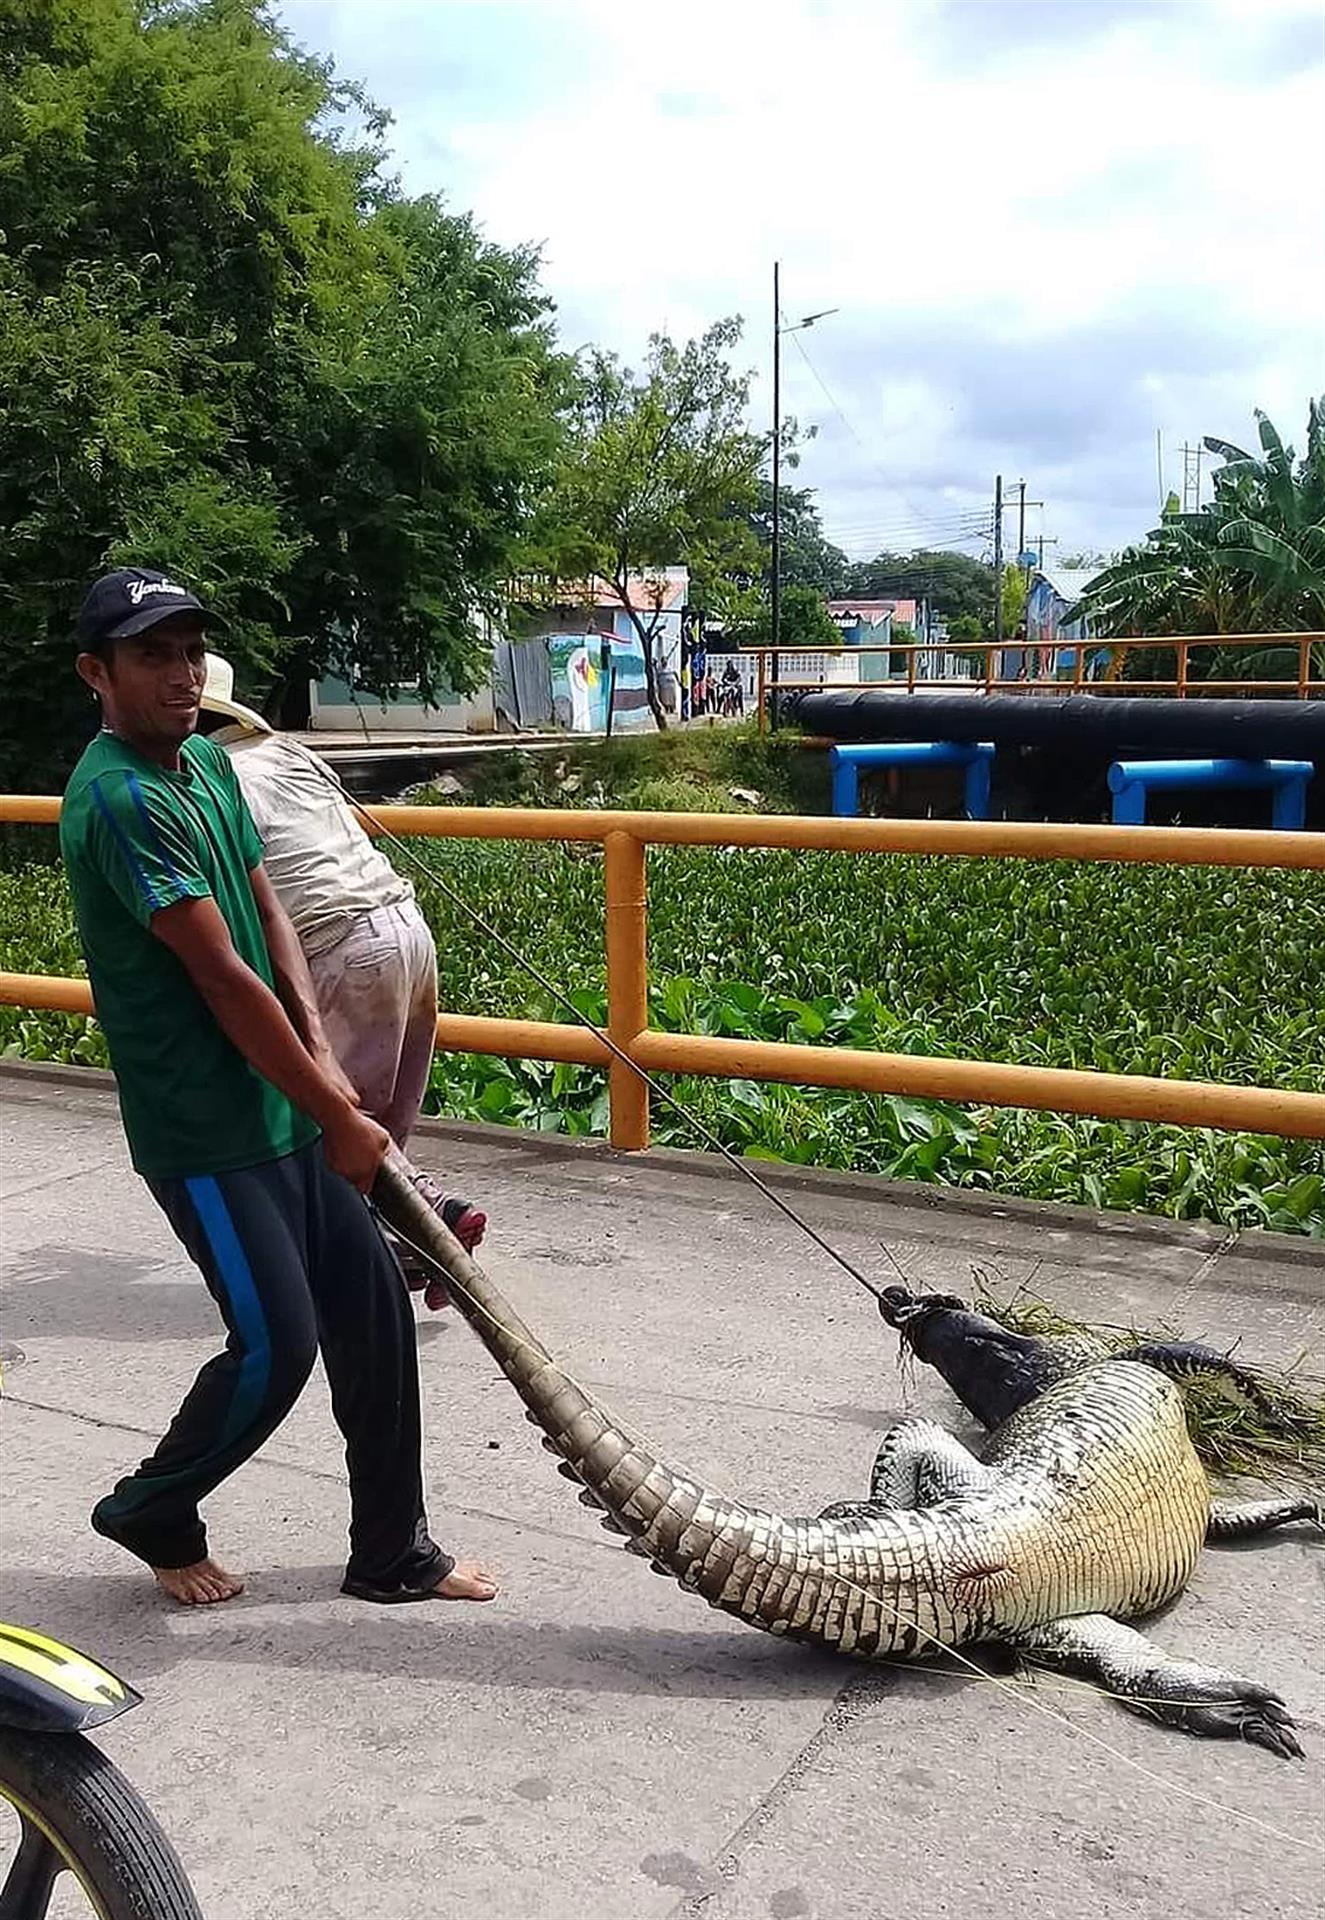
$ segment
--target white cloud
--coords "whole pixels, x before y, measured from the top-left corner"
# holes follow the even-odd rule
[[[1281,0],[955,0],[375,0],[286,0],[289,27],[397,111],[395,142],[406,188],[441,190],[503,243],[540,242],[568,346],[592,338],[634,355],[656,326],[688,334],[723,312],[745,312],[750,362],[768,365],[771,260],[781,257],[786,312],[836,305],[844,310],[802,341],[849,427],[790,342],[783,350],[787,409],[821,426],[797,477],[818,488],[826,520],[862,550],[883,530],[913,535],[984,505],[996,466],[1046,500],[1044,526],[1067,546],[1111,544],[1143,530],[1154,507],[1154,435],[1247,437],[1258,403],[1300,440],[1307,394],[1324,386],[1325,248],[1321,246],[1325,49],[1319,6]]]

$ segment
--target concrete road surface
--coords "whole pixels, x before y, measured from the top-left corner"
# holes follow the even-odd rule
[[[217,1334],[211,1302],[125,1158],[111,1094],[97,1079],[3,1075],[4,1341],[23,1355],[5,1370],[0,1614],[84,1644],[143,1688],[146,1703],[103,1737],[175,1837],[210,1920],[649,1920],[692,1915],[708,1920],[1003,1920],[1003,1916],[1304,1916],[1319,1912],[1325,1743],[1321,1672],[1324,1550],[1300,1532],[1256,1549],[1212,1551],[1156,1635],[1164,1644],[1237,1668],[1281,1691],[1296,1712],[1309,1758],[1297,1766],[1233,1744],[1202,1743],[1150,1726],[1076,1684],[841,1662],[740,1628],[621,1552],[557,1475],[484,1352],[453,1315],[420,1322],[432,1523],[440,1539],[499,1568],[505,1589],[495,1605],[373,1609],[337,1594],[347,1518],[340,1450],[320,1374],[273,1441],[209,1503],[215,1549],[250,1577],[244,1598],[218,1609],[173,1612],[134,1564],[87,1530],[92,1500],[155,1442]],[[928,1411],[966,1432],[960,1409],[932,1379],[907,1379],[871,1303],[747,1186],[708,1164],[666,1155],[632,1162],[525,1138],[453,1128],[419,1139],[417,1156],[492,1212],[487,1264],[571,1368],[681,1463],[718,1485],[791,1513],[862,1491],[878,1430],[905,1412]],[[915,1281],[969,1291],[972,1262],[1009,1290],[1041,1261],[1034,1288],[1070,1312],[1117,1322],[1163,1318],[1266,1363],[1325,1346],[1325,1258],[1301,1244],[1235,1245],[1210,1265],[1218,1234],[1015,1206],[935,1205],[916,1191],[840,1178],[787,1188],[813,1221],[881,1278],[885,1239]]]

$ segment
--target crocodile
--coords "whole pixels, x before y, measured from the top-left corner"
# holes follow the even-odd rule
[[[1301,1756],[1288,1708],[1274,1692],[1240,1676],[1172,1657],[1123,1622],[1158,1610],[1182,1591],[1198,1559],[1211,1511],[1207,1479],[1189,1439],[1178,1389],[1154,1369],[1128,1361],[1101,1361],[1051,1385],[997,1428],[978,1457],[932,1420],[906,1419],[883,1435],[865,1499],[835,1504],[812,1516],[792,1517],[730,1497],[668,1462],[568,1374],[419,1195],[402,1156],[393,1150],[380,1171],[371,1196],[380,1214],[443,1274],[450,1299],[510,1382],[563,1472],[634,1552],[718,1609],[756,1628],[865,1659],[918,1659],[971,1645],[999,1643],[1035,1661],[1093,1677],[1135,1710],[1196,1734],[1240,1737],[1281,1756]]]
[[[1198,1342],[1142,1340],[1120,1345],[1089,1329],[1060,1334],[1020,1333],[975,1310],[957,1295],[913,1292],[898,1284],[884,1289],[877,1298],[881,1315],[915,1357],[935,1368],[965,1407],[984,1426],[993,1430],[1051,1385],[1105,1359],[1125,1360],[1151,1367],[1179,1383],[1200,1379],[1216,1382],[1229,1401],[1254,1409],[1269,1427],[1291,1440],[1301,1430],[1291,1410],[1279,1405],[1254,1374],[1220,1351]],[[1212,1499],[1206,1537],[1214,1542],[1247,1539],[1298,1521],[1325,1527],[1325,1507],[1318,1495],[1302,1494],[1238,1503]]]

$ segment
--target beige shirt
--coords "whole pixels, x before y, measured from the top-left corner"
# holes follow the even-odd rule
[[[360,914],[413,899],[413,888],[377,849],[317,757],[299,742],[281,734],[258,734],[227,727],[215,736],[228,753],[264,845],[263,864],[308,956],[324,953],[342,939]]]

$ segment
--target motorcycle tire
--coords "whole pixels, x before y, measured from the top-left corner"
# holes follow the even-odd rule
[[[200,1908],[174,1848],[137,1791],[107,1757],[81,1734],[33,1733],[0,1726],[0,1798],[15,1808],[21,1827],[20,1845],[0,1890],[0,1920],[44,1920],[60,1875],[69,1873],[82,1890],[98,1920],[202,1920]]]

